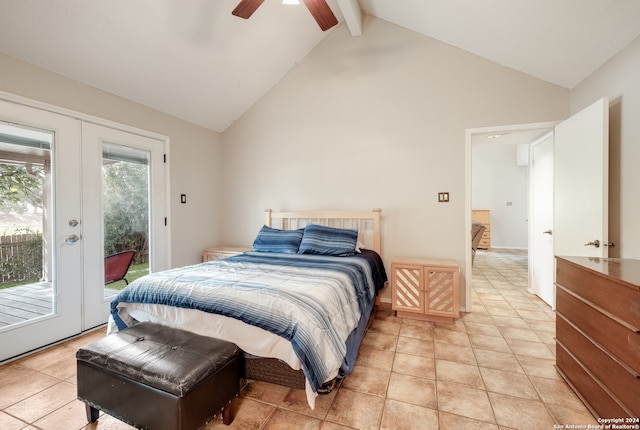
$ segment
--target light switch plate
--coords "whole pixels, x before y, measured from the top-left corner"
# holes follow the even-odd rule
[[[438,202],[449,202],[449,192],[439,192],[438,195]]]

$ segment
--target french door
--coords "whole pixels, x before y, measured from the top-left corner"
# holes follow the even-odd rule
[[[4,125],[4,132],[0,141],[0,158],[5,166],[23,167],[31,174],[37,169],[42,169],[42,206],[41,210],[42,270],[39,275],[19,286],[5,285],[0,291],[0,317],[5,323],[0,328],[0,360],[4,360],[42,346],[76,334],[82,331],[81,299],[82,277],[82,244],[78,239],[82,236],[78,222],[81,218],[81,135],[80,122],[76,119],[14,103],[0,100],[0,124]],[[0,234],[10,233],[10,227]],[[29,288],[36,285],[42,288]]]
[[[65,115],[9,101],[0,100],[0,176],[0,193],[5,192],[5,196],[18,196],[13,206],[0,203],[0,227],[13,217],[15,210],[32,210],[42,216],[32,235],[11,234],[11,237],[38,239],[41,243],[36,251],[40,259],[39,272],[14,281],[8,269],[24,262],[22,244],[13,243],[10,250],[0,242],[0,362],[77,334],[107,322],[111,300],[121,286],[105,285],[104,259],[110,248],[104,232],[125,237],[127,231],[139,239],[134,246],[144,272],[168,269],[170,260],[168,238],[166,195],[168,188],[164,155],[166,151],[164,139],[95,124]],[[124,208],[130,212],[114,223],[108,207]],[[26,196],[22,202],[17,194],[32,193],[35,189],[41,194],[32,205]],[[22,178],[24,183],[13,187],[9,174]],[[21,258],[6,256],[8,251]],[[0,231],[0,236],[7,236],[8,232]]]
[[[164,141],[86,122],[82,126],[83,190],[83,230],[85,235],[84,248],[85,257],[84,272],[83,322],[85,329],[103,324],[108,318],[110,302],[120,287],[113,288],[112,284],[104,285],[104,259],[107,253],[132,249],[136,251],[136,261],[147,262],[149,266],[137,270],[156,271],[168,269],[168,251],[165,221],[165,183]],[[113,242],[115,234],[127,249],[113,249],[108,242]],[[140,238],[136,242],[131,237]]]

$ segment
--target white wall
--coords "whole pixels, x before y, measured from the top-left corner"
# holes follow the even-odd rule
[[[610,256],[635,259],[640,259],[640,200],[637,195],[640,182],[640,106],[640,37],[572,90],[571,95],[571,112],[576,113],[601,97],[608,97],[610,102],[610,183],[609,240],[615,243],[615,247],[610,249]]]
[[[338,27],[241,118],[223,134],[225,236],[228,243],[250,245],[263,221],[263,210],[325,209],[329,208],[366,210],[378,207],[382,208],[382,233],[383,257],[388,270],[394,256],[424,256],[456,259],[464,271],[465,241],[469,228],[465,224],[465,132],[467,128],[557,120],[569,117],[569,95],[568,91],[381,20],[366,16],[362,37],[352,37],[344,25]],[[450,203],[437,203],[439,191],[450,191]],[[461,285],[466,284],[463,270]]]
[[[172,229],[171,242],[173,267],[199,262],[203,248],[220,242],[222,226],[222,217],[219,209],[222,198],[221,135],[217,133],[121,98],[0,54],[0,90],[42,102],[165,135],[170,138],[171,177],[171,214],[170,221]],[[187,193],[187,205],[181,205],[179,198],[181,193]]]
[[[483,209],[490,210],[491,239],[491,248],[505,248],[528,249],[528,180],[529,170],[527,166],[517,166],[517,145],[513,143],[503,144],[500,139],[492,140],[483,139],[472,144],[472,209]]]

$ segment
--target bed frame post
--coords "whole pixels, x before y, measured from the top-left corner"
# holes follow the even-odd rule
[[[381,245],[380,222],[380,218],[381,208],[374,208],[372,211],[373,215],[374,229],[373,227],[374,235],[373,240],[374,244],[374,248],[381,256]]]
[[[272,227],[272,209],[265,209],[265,225],[268,227]]]

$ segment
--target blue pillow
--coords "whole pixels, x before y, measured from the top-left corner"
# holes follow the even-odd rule
[[[303,235],[304,229],[302,228],[295,230],[283,230],[271,228],[265,225],[260,230],[253,244],[253,250],[259,252],[287,253],[292,254],[297,253]]]
[[[313,224],[309,224],[304,229],[304,234],[298,250],[298,254],[314,254],[340,256],[349,256],[354,255],[358,236],[358,231],[355,229],[347,229],[324,226]]]

